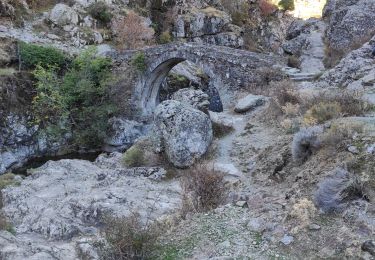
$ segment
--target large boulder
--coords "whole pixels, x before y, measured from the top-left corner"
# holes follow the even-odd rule
[[[168,100],[163,102],[156,108],[154,118],[154,131],[153,138],[154,148],[156,152],[165,152],[170,162],[175,166],[181,168],[185,168],[194,164],[196,160],[202,157],[207,151],[212,141],[213,137],[212,126],[211,121],[208,115],[190,106],[174,100]]]
[[[328,25],[326,33],[326,39],[328,42],[329,47],[335,50],[344,50],[366,42],[369,38],[375,34],[375,0],[328,0],[327,4],[322,15],[328,20]]]
[[[185,88],[179,90],[172,95],[171,99],[174,100],[178,101],[187,105],[189,105],[196,109],[200,110],[206,113],[210,104],[209,100],[209,96],[206,94],[201,90],[197,90],[190,88]]]
[[[79,22],[79,14],[72,8],[67,5],[63,4],[57,4],[51,11],[49,15],[49,20],[54,24],[58,26],[62,27],[66,25],[77,25]]]

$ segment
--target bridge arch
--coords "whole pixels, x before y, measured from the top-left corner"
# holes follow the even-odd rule
[[[200,67],[204,73],[210,77],[210,84],[216,88],[225,107],[233,103],[236,91],[251,83],[257,82],[256,69],[264,67],[271,67],[277,63],[273,57],[269,55],[255,53],[231,48],[212,45],[189,43],[177,43],[151,47],[142,50],[145,55],[147,69],[142,73],[134,87],[132,98],[133,107],[140,112],[140,115],[147,117],[152,116],[153,112],[159,101],[159,92],[163,81],[174,66],[184,61],[189,61]],[[135,52],[130,53],[124,53],[123,58],[128,59],[132,57]]]

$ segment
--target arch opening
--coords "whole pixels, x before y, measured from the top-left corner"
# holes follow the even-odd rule
[[[213,81],[213,73],[211,72],[206,73],[202,67],[195,63],[181,58],[172,58],[162,63],[151,72],[146,80],[144,89],[145,93],[142,93],[142,105],[147,115],[152,115],[155,108],[160,102],[170,99],[173,94],[177,91],[184,88],[190,88],[199,89],[208,94],[210,103],[209,110],[216,112],[223,112],[223,105],[220,96],[219,91],[217,90]]]

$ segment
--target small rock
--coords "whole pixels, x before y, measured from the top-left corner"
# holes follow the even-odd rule
[[[321,228],[322,227],[318,225],[313,223],[314,224],[310,224],[309,226],[309,230],[316,231],[316,230],[320,230]]]
[[[265,230],[266,229],[263,220],[259,218],[251,218],[247,226],[248,227],[250,231],[255,232],[261,232]]]
[[[357,147],[355,146],[349,146],[348,149],[348,151],[352,153],[353,154],[358,154],[359,152]]]
[[[238,113],[243,113],[253,109],[258,106],[259,106],[263,105],[265,101],[265,96],[253,95],[250,94],[245,97],[241,99],[240,99],[235,107],[234,111]]]
[[[288,236],[290,235],[285,234],[283,238],[281,239],[281,243],[283,243],[285,245],[289,245],[294,241],[294,237],[292,236]]]
[[[235,205],[239,207],[243,207],[247,206],[247,202],[245,201],[237,201]]]
[[[375,242],[372,240],[368,240],[364,242],[361,247],[362,250],[367,252],[371,254],[373,256],[375,256]]]

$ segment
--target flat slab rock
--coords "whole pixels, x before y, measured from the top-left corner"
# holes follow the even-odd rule
[[[121,159],[121,154],[114,158],[101,158],[94,163],[82,160],[71,160],[49,161],[43,166],[35,170],[32,175],[24,179],[20,186],[9,187],[3,190],[4,213],[11,222],[17,234],[11,241],[7,239],[0,239],[0,251],[7,250],[7,259],[23,259],[16,256],[21,255],[29,259],[34,254],[26,247],[28,243],[22,238],[27,236],[29,242],[34,237],[40,240],[53,241],[51,247],[62,247],[68,251],[78,245],[71,245],[72,241],[82,237],[100,236],[99,227],[103,217],[107,214],[114,216],[126,216],[133,212],[139,212],[144,221],[148,219],[157,219],[172,214],[177,211],[181,204],[180,187],[178,180],[155,180],[157,175],[165,170],[160,168],[141,168],[125,169],[115,162]],[[56,258],[60,259],[79,259],[74,257],[67,257],[76,253],[70,251],[66,258]],[[55,258],[42,258],[46,259],[57,259]]]
[[[266,97],[258,95],[254,95],[250,94],[245,97],[240,99],[237,103],[235,107],[234,111],[238,113],[244,113],[255,108],[264,104],[266,100]]]

